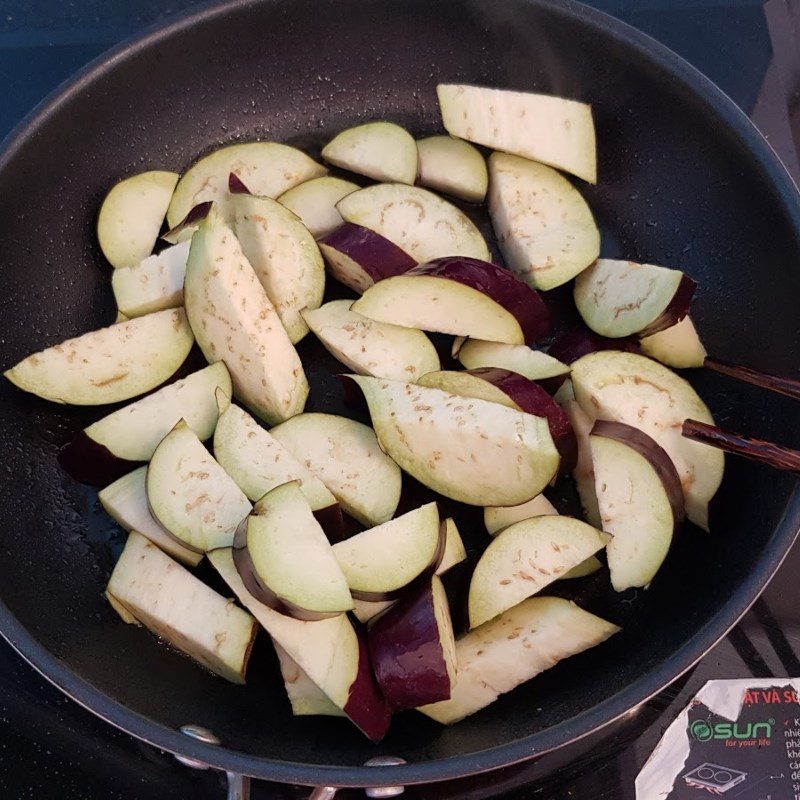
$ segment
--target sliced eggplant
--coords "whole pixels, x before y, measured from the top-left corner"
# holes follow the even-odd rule
[[[600,644],[620,630],[617,626],[583,610],[568,600],[552,597],[535,597],[525,601],[459,639],[456,643],[457,676],[449,700],[420,708],[425,715],[443,724],[452,724],[488,706],[501,695],[508,692],[564,659]]]
[[[363,124],[342,131],[322,149],[321,155],[324,160],[333,165],[382,182],[394,182],[404,184],[413,184],[417,175],[417,147],[413,138],[402,126],[382,120]]]
[[[640,344],[641,352],[669,367],[681,369],[702,367],[707,356],[707,352],[701,341],[691,318],[687,315],[683,320],[664,330],[641,339]]]
[[[440,579],[434,576],[398,601],[388,610],[371,621],[367,637],[372,663],[378,684],[392,711],[396,712],[449,699],[457,670],[453,630],[447,598]]]
[[[383,449],[407,472],[430,488],[448,497],[472,505],[515,505],[526,501],[541,491],[557,471],[559,460],[546,420],[486,401],[459,397],[440,390],[400,382],[357,376],[350,376],[360,387],[366,398],[376,433]]]
[[[185,361],[193,342],[192,332],[183,309],[171,309],[150,314],[85,334],[29,356],[3,374],[19,388],[53,402],[77,405],[100,405],[124,401],[151,390],[171,377]]]
[[[164,171],[149,171],[135,175],[116,184],[106,196],[100,209],[97,225],[97,235],[102,252],[114,268],[122,268],[134,266],[151,254],[179,177],[176,173]]]
[[[295,662],[278,642],[273,639],[273,644],[278,658],[285,689],[292,708],[293,716],[300,716],[317,715],[341,717],[346,716],[311,679],[305,671]]]
[[[436,575],[442,575],[454,566],[466,560],[466,550],[462,538],[454,520],[448,517],[444,522],[446,539],[444,552],[439,565],[436,571]]]
[[[494,536],[514,523],[540,516],[558,515],[557,510],[544,495],[538,495],[526,503],[511,507],[488,507],[484,509],[484,523],[490,535]],[[596,556],[591,556],[559,577],[559,580],[573,579],[588,576],[601,569],[603,565]]]
[[[516,506],[504,507],[484,507],[484,524],[489,534],[493,536],[514,523],[539,516],[558,515],[557,511],[552,504],[543,494],[539,494],[527,502]]]
[[[333,552],[345,576],[353,597],[369,601],[380,601],[394,599],[410,584],[421,577],[435,572],[443,556],[446,542],[446,526],[440,522],[438,508],[434,501],[382,524],[355,535],[333,546]]]
[[[157,255],[149,256],[134,266],[115,270],[112,279],[112,287],[118,310],[129,319],[161,310],[180,307],[183,303],[183,287],[186,263],[189,254],[190,242],[184,242],[167,248]]]
[[[537,289],[550,290],[567,282],[587,268],[600,254],[600,236],[589,206],[572,184],[554,169],[506,153],[493,153],[489,159],[489,211],[501,251],[509,267],[521,278]]]
[[[536,593],[606,546],[610,537],[585,523],[569,517],[547,515],[528,519],[512,524],[496,536],[478,561],[470,583],[468,602],[470,628],[474,628],[495,617]]]
[[[313,473],[295,458],[288,449],[281,444],[242,409],[232,404],[224,393],[218,391],[217,400],[220,411],[218,423],[214,431],[214,455],[225,471],[229,474],[250,500],[257,501],[274,488],[291,481],[297,481],[312,510],[321,512],[337,505],[335,497]]]
[[[186,546],[201,552],[231,545],[238,525],[247,517],[251,510],[251,505],[240,489],[208,452],[197,436],[182,419],[156,448],[147,471],[147,495],[150,508],[154,516],[162,526]]]
[[[244,684],[246,668],[257,629],[256,619],[205,585],[139,533],[132,532],[109,580],[107,594],[144,626],[218,675],[234,683]]]
[[[254,195],[275,198],[294,186],[325,174],[326,169],[295,148],[274,142],[252,142],[223,147],[202,158],[185,172],[176,186],[167,213],[168,224],[172,228],[182,221],[192,208],[205,201],[216,201],[223,211],[230,198],[228,191],[230,173],[234,173]]]
[[[239,193],[231,199],[234,229],[244,254],[265,290],[292,342],[296,343],[308,333],[308,329],[300,314],[303,308],[315,309],[321,305],[325,286],[325,272],[323,260],[313,236],[294,214],[275,200]]]
[[[685,512],[680,478],[667,452],[645,433],[625,423],[602,421],[596,422],[589,437],[595,474],[595,484],[603,530],[613,536],[606,549],[612,584],[617,591],[649,585],[667,555],[676,524],[682,520]]]
[[[400,248],[379,234],[362,226],[349,223],[345,223],[324,237],[318,243],[325,260],[329,272],[336,280],[360,294],[379,280],[402,274],[416,266],[417,262]]]
[[[259,514],[248,517],[246,524],[234,542],[234,561],[245,585],[254,597],[274,609],[297,619],[316,620],[332,617],[352,609],[353,603],[346,578],[339,565],[330,544],[296,481],[292,481],[272,489],[259,502]]]
[[[418,381],[419,385],[442,389],[458,396],[476,398],[494,402],[540,417],[547,419],[553,441],[561,457],[560,471],[569,472],[574,467],[577,453],[577,444],[571,424],[566,414],[541,386],[519,374],[505,369],[486,367],[466,372],[442,371],[425,375]]]
[[[594,124],[590,104],[548,95],[456,84],[438,84],[437,92],[444,125],[450,134],[502,151],[534,160],[571,173],[591,183],[596,183],[596,149]]]
[[[446,540],[444,553],[435,574],[441,576],[457,564],[466,560],[467,555],[461,536],[453,519],[448,517],[444,522],[446,529]],[[392,605],[395,600],[377,601],[368,601],[354,598],[354,605],[353,614],[361,622],[365,624]]]
[[[511,345],[475,339],[467,339],[458,350],[458,360],[469,370],[485,367],[498,367],[518,373],[531,380],[540,380],[569,375],[569,367],[546,353],[532,349],[526,345]]]
[[[480,203],[484,201],[488,186],[488,173],[485,159],[478,149],[462,139],[458,139],[450,136],[431,136],[417,141],[419,164],[418,184],[466,201]]]
[[[203,557],[202,553],[185,547],[162,526],[153,516],[149,508],[146,489],[146,477],[147,467],[143,466],[116,480],[98,493],[98,499],[105,510],[118,524],[128,532],[135,531],[143,535],[170,556],[187,565],[193,567],[197,565]]]
[[[575,399],[567,399],[562,406],[570,419],[576,438],[578,448],[576,465],[573,471],[573,477],[586,520],[593,526],[600,529],[602,525],[595,487],[595,477],[589,437],[594,423],[593,419],[586,413]]]
[[[370,666],[366,644],[359,636],[346,615],[310,622],[297,620],[279,613],[256,600],[246,589],[234,565],[231,548],[222,548],[208,554],[208,558],[241,602],[256,618],[269,634],[303,670],[316,685],[373,741],[380,741],[387,731],[390,719],[389,708],[380,694]]]
[[[162,235],[161,239],[172,245],[190,241],[202,221],[213,216],[218,217],[220,222],[227,224],[227,204],[222,208],[219,202],[205,201],[193,207],[183,219]]]
[[[227,393],[231,393],[231,380],[224,363],[218,362],[194,373],[108,415],[80,432],[59,454],[59,462],[76,479],[95,485],[102,485],[127,473],[139,463],[149,461],[158,445],[179,420],[183,419],[202,441],[208,439],[214,431],[218,415],[215,393],[218,388]]]
[[[347,418],[328,414],[311,413],[299,415],[271,430],[271,434],[280,443],[302,464],[318,477],[337,499],[345,511],[366,526],[378,525],[392,518],[399,502],[401,487],[401,472],[393,460],[383,453],[373,430],[367,426]]]
[[[231,374],[234,394],[252,411],[271,425],[302,412],[309,390],[308,383],[299,357],[274,308],[232,231],[213,217],[204,221],[193,237],[187,267],[184,291],[186,310],[200,347],[209,362],[224,360]]]
[[[655,440],[669,455],[676,467],[682,483],[688,518],[701,528],[708,529],[708,504],[720,485],[724,469],[724,456],[722,452],[701,443],[690,441],[681,435],[684,419],[693,419],[713,425],[714,419],[705,404],[687,382],[659,363],[639,354],[611,351],[602,351],[584,356],[572,365],[572,379],[577,401],[589,418],[623,422],[643,431]]]
[[[636,334],[643,337],[657,333],[673,326],[687,315],[696,284],[693,280],[678,270],[621,260],[599,259],[577,278],[574,287],[574,297],[577,308],[588,327],[600,335],[612,338],[621,338]]]
[[[435,348],[426,335],[421,331],[372,320],[351,310],[352,300],[334,300],[315,310],[308,309],[300,313],[308,326],[332,355],[345,365],[358,374],[401,380],[414,381],[421,375],[440,368],[439,358]]]
[[[278,198],[278,202],[295,214],[316,239],[329,234],[343,223],[342,217],[336,209],[336,204],[345,196],[360,188],[357,184],[333,176],[324,176],[303,183],[290,189]]]
[[[508,271],[488,262],[462,257],[444,257],[418,266],[403,275],[386,279],[368,289],[353,305],[352,310],[374,319],[407,327],[515,344],[536,340],[548,332],[550,323],[549,312],[540,297]]]
[[[395,244],[418,262],[426,262],[439,257],[459,255],[489,261],[490,255],[486,242],[477,227],[456,207],[427,190],[398,183],[371,186],[348,195],[336,205],[344,221],[362,226],[374,231]]]

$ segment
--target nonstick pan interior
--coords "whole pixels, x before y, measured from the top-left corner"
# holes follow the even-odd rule
[[[0,163],[0,242],[4,259],[0,314],[0,362],[6,368],[30,352],[114,320],[109,268],[99,253],[93,228],[103,193],[121,177],[146,168],[182,169],[199,155],[223,143],[260,138],[291,142],[315,154],[332,133],[362,120],[387,118],[420,135],[441,131],[434,89],[437,81],[457,81],[560,94],[593,103],[598,131],[600,178],[598,187],[581,186],[603,231],[603,254],[681,267],[701,283],[693,313],[710,353],[771,371],[794,374],[800,361],[800,221],[795,190],[767,146],[741,114],[703,78],[658,45],[593,11],[561,2],[294,0],[290,2],[235,3],[204,11],[118,51],[108,62],[91,67],[71,89],[43,106],[14,140]],[[20,651],[76,698],[114,723],[167,749],[182,749],[216,764],[281,781],[337,784],[402,783],[451,777],[511,762],[564,743],[617,716],[675,677],[716,641],[747,607],[785,554],[799,525],[800,503],[794,478],[732,458],[714,510],[712,534],[682,529],[666,565],[648,592],[614,594],[604,573],[567,588],[582,605],[622,625],[624,631],[606,644],[563,664],[453,728],[445,729],[411,712],[396,719],[385,742],[375,747],[341,719],[292,719],[269,648],[262,642],[245,689],[220,681],[134,627],[122,625],[101,595],[124,536],[99,509],[95,492],[66,478],[56,463],[57,448],[104,411],[62,408],[20,393],[4,381],[0,386],[0,459],[5,471],[0,513],[0,627]],[[800,404],[697,371],[690,376],[722,425],[799,446]],[[312,386],[310,409],[347,413],[332,374],[341,368],[310,340],[301,346]],[[185,740],[174,731],[187,722],[211,728],[227,747],[215,750]],[[473,556],[486,542],[480,513],[457,511]],[[359,765],[378,753],[402,756],[410,765],[377,776]]]

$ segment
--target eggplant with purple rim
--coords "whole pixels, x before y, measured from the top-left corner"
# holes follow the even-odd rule
[[[583,610],[568,600],[554,597],[535,597],[525,601],[472,631],[456,642],[456,655],[458,670],[450,699],[419,708],[423,714],[443,724],[455,723],[489,705],[500,696],[564,659],[601,643],[620,630],[617,626]]]
[[[599,420],[595,423],[589,438],[594,468],[596,493],[603,530],[613,536],[606,549],[612,585],[617,591],[649,585],[666,557],[676,526],[685,516],[684,499],[679,475],[667,452],[647,434],[624,423]]]
[[[370,186],[345,196],[336,207],[344,220],[373,230],[399,247],[420,263],[445,256],[465,256],[488,261],[490,255],[486,241],[476,226],[460,209],[431,192],[414,186],[395,183]]]
[[[330,544],[296,481],[292,481],[274,488],[260,500],[259,514],[250,516],[238,527],[233,544],[234,563],[247,589],[256,599],[275,610],[298,619],[312,621],[336,616],[354,608],[346,577],[339,565]]]
[[[596,333],[612,338],[626,337],[635,334],[641,337],[646,337],[672,327],[686,316],[697,285],[695,281],[680,271],[653,265],[620,260],[598,259],[594,264],[579,275],[575,282],[574,291],[575,304],[585,323]]]
[[[550,354],[521,344],[508,344],[477,339],[468,339],[461,343],[454,355],[468,370],[486,367],[497,367],[519,373],[529,379],[553,386],[557,389],[569,374],[569,367]]]
[[[211,215],[215,207],[213,201],[205,201],[196,205],[189,210],[185,217],[178,222],[160,237],[161,239],[172,245],[176,245],[183,242],[190,241],[201,222]]]
[[[255,599],[245,586],[235,566],[231,548],[221,548],[208,553],[208,559],[234,593],[244,607],[248,609],[269,634],[336,706],[342,710],[361,731],[373,741],[380,741],[387,731],[391,715],[385,700],[380,693],[370,663],[364,634],[358,632],[345,614],[317,621],[301,621],[277,612]]]
[[[443,575],[454,566],[466,560],[467,554],[463,541],[453,518],[448,518],[442,522],[446,530],[446,539],[443,556],[435,572],[437,576]],[[397,601],[392,600],[374,601],[368,601],[354,598],[354,605],[353,614],[361,622],[365,624],[392,605]]]
[[[547,420],[554,443],[561,457],[560,472],[568,472],[573,469],[577,456],[577,443],[569,419],[563,410],[541,386],[517,373],[504,369],[486,367],[464,372],[442,371],[428,373],[417,381],[419,385],[441,389],[460,396],[478,398],[504,405]]]
[[[349,376],[361,389],[367,401],[375,432],[382,447],[400,467],[425,485],[445,496],[472,505],[515,505],[529,500],[546,486],[558,470],[559,458],[546,420],[485,400],[459,397],[444,391],[407,383],[359,376]]]
[[[434,501],[389,521],[355,535],[333,546],[333,553],[344,575],[353,598],[369,601],[381,601],[395,599],[413,582],[435,573],[443,557],[447,536],[447,526],[440,521],[437,505]]]
[[[418,266],[402,275],[386,279],[369,288],[353,305],[352,310],[370,318],[406,327],[511,344],[522,344],[539,339],[549,331],[550,319],[548,310],[540,296],[510,272],[486,261],[462,256],[440,257]]]
[[[449,699],[457,670],[454,635],[446,593],[440,579],[434,575],[431,579],[421,583],[417,589],[408,593],[383,613],[371,620],[368,629],[367,638],[372,664],[378,684],[392,711],[396,712]]]
[[[203,442],[214,433],[218,415],[215,392],[218,388],[228,394],[231,390],[231,378],[224,363],[217,362],[112,413],[79,432],[59,453],[59,462],[76,480],[93,485],[104,485],[128,473],[141,463],[149,461],[159,443],[182,418]]]
[[[406,272],[417,265],[417,261],[396,245],[376,232],[362,226],[351,223],[345,223],[318,240],[319,247],[325,261],[328,271],[336,280],[360,294],[377,282]]]
[[[615,351],[601,351],[588,354],[572,364],[572,379],[576,400],[585,414],[592,420],[600,419],[626,423],[648,434],[668,453],[680,476],[684,494],[687,518],[699,526],[708,530],[708,505],[720,485],[724,469],[724,457],[722,453],[701,443],[690,441],[681,435],[682,424],[687,418],[713,425],[714,420],[708,408],[690,384],[663,365],[642,355]]]

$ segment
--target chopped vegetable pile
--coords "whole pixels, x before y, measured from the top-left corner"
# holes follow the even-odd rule
[[[669,368],[702,367],[706,354],[687,312],[697,284],[677,269],[601,258],[601,237],[579,181],[597,182],[595,131],[590,105],[555,97],[471,86],[439,85],[438,94],[446,134],[418,139],[392,121],[373,121],[338,133],[320,152],[336,172],[284,143],[256,142],[223,147],[198,161],[183,174],[149,170],[113,186],[99,212],[97,238],[110,265],[119,321],[29,356],[5,373],[18,388],[55,402],[91,406],[134,400],[79,432],[59,456],[73,478],[102,487],[98,500],[129,536],[105,592],[124,622],[142,625],[224,679],[243,685],[254,638],[261,628],[272,638],[293,713],[346,717],[374,742],[386,735],[392,713],[413,709],[444,725],[459,721],[569,656],[601,644],[620,629],[567,599],[546,595],[556,581],[609,581],[617,592],[649,586],[669,553],[673,533],[684,517],[703,529],[724,468],[722,452],[681,436],[684,419],[714,424],[710,412],[689,384]],[[344,416],[304,412],[311,388],[296,344],[314,336],[342,366],[342,390],[352,403],[366,405],[371,426]],[[468,553],[454,519],[441,511],[442,500],[483,508],[486,531],[477,552]],[[547,292],[570,282],[584,327],[559,336]],[[586,521],[559,514],[544,493],[559,475],[575,481]],[[440,577],[459,564],[472,570],[466,594],[453,597]],[[192,571],[206,557],[237,602],[201,582]],[[439,498],[416,506],[404,501],[405,473]],[[497,236],[498,260],[475,221],[483,204]],[[195,344],[209,365],[188,375],[182,367]],[[467,609],[464,631],[452,619],[447,592]],[[340,284],[336,299],[326,300],[326,281]]]

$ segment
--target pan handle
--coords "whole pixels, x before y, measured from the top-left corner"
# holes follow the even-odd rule
[[[226,773],[228,784],[227,800],[250,800],[250,777],[241,774],[228,771]],[[208,744],[219,745],[220,741],[212,732],[201,726],[191,724],[181,726],[180,731],[190,737]],[[404,793],[405,787],[401,786],[382,786],[365,789],[366,796],[373,799],[398,797]],[[309,796],[308,800],[333,800],[338,792],[338,788],[330,786],[320,786],[314,788]],[[377,767],[388,766],[394,766],[406,763],[404,759],[392,756],[379,756],[365,762],[365,766]],[[195,759],[175,753],[175,758],[182,764],[194,769],[210,769],[209,765]]]

